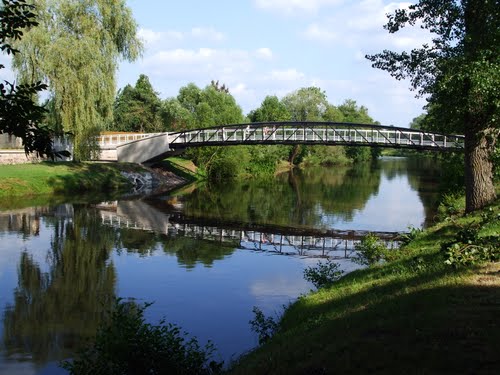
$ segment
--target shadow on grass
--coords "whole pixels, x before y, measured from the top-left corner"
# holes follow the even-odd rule
[[[492,285],[469,285],[460,282],[462,274],[470,271],[456,272],[434,260],[424,270],[416,271],[415,259],[407,259],[397,264],[352,274],[329,289],[300,300],[287,311],[282,322],[282,331],[267,344],[245,358],[240,366],[236,366],[234,373],[285,373],[289,374],[368,373],[398,374],[403,373],[434,374],[441,373],[458,374],[462,373],[487,374],[496,373],[500,367],[500,325],[498,321],[500,314],[500,275],[494,275],[496,282]],[[426,261],[437,254],[429,254],[424,257]]]
[[[120,174],[120,170],[124,170],[123,166],[101,163],[66,163],[65,166],[72,172],[68,174],[62,174],[51,177],[47,180],[48,185],[57,193],[61,193],[66,195],[79,194],[86,192],[95,192],[108,193],[118,191],[122,192],[130,187],[129,182]]]
[[[185,179],[190,182],[194,182],[199,180],[196,174],[187,168],[180,165],[169,160],[164,160],[160,162],[153,165],[154,168],[160,168],[171,172],[180,177]]]

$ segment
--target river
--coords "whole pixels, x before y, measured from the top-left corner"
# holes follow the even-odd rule
[[[86,339],[94,334],[104,311],[110,308],[115,297],[155,303],[146,310],[146,320],[155,323],[162,318],[179,325],[203,344],[211,340],[217,348],[216,360],[228,362],[257,345],[257,335],[250,330],[249,322],[253,317],[252,308],[257,305],[266,315],[279,316],[285,306],[314,287],[303,279],[303,268],[315,265],[319,257],[328,256],[335,258],[346,272],[359,266],[350,261],[356,239],[368,231],[391,233],[424,226],[431,222],[435,214],[440,169],[435,161],[422,159],[382,158],[375,163],[350,167],[312,168],[270,178],[191,186],[169,194],[132,200],[78,203],[72,202],[55,206],[35,206],[0,211],[0,307],[2,312],[0,326],[0,374],[42,374],[65,373],[57,367],[60,360],[70,358]]]

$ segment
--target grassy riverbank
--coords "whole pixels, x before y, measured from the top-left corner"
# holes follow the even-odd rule
[[[56,163],[44,162],[44,163],[12,165],[0,165],[0,199],[7,199],[21,197],[60,194],[71,195],[89,192],[104,192],[122,191],[129,188],[130,184],[119,172],[124,171],[137,171],[142,170],[139,166],[131,164],[115,163]]]
[[[331,286],[301,298],[286,311],[281,321],[278,333],[267,343],[241,359],[231,370],[231,374],[322,374],[337,373],[348,374],[369,373],[398,374],[402,373],[435,374],[497,374],[500,368],[500,263],[490,263],[469,268],[455,268],[446,264],[440,245],[453,239],[459,228],[473,221],[479,221],[484,211],[472,215],[460,216],[443,221],[422,233],[405,248],[393,254],[389,262],[349,274]],[[498,248],[500,202],[492,206],[496,217],[480,231],[479,236],[496,236]]]

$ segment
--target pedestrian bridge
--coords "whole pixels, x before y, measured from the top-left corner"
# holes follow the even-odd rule
[[[437,151],[462,151],[464,147],[464,137],[459,135],[447,135],[389,126],[358,124],[327,122],[266,122],[257,123],[229,125],[171,133],[138,134],[128,135],[127,134],[102,136],[98,139],[101,149],[115,149],[117,161],[140,163],[148,163],[158,161],[170,155],[181,153],[191,147],[250,145],[291,145],[300,144],[311,145],[387,147]]]

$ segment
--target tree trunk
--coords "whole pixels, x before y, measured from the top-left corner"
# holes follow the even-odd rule
[[[465,132],[465,177],[466,199],[466,212],[471,212],[481,208],[494,201],[496,197],[493,175],[493,167],[492,157],[498,135],[498,130],[492,129],[488,129],[477,131],[474,126],[469,126]]]
[[[290,165],[294,166],[294,163],[296,156],[300,153],[301,149],[301,145],[295,145],[294,144],[293,149],[289,157],[289,161]]]

